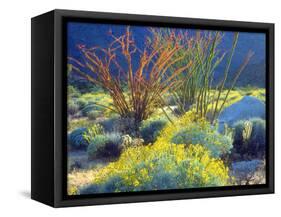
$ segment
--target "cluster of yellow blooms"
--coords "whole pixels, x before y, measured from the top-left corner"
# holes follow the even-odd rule
[[[122,184],[129,188],[131,190],[150,190],[143,187],[142,186],[148,185],[161,170],[162,173],[171,174],[175,179],[177,188],[219,186],[227,185],[229,180],[228,169],[220,159],[211,157],[210,155],[210,151],[201,145],[191,145],[187,146],[182,144],[172,144],[170,140],[176,130],[186,124],[193,122],[197,118],[193,112],[188,112],[181,118],[177,120],[174,124],[170,123],[162,130],[160,135],[155,143],[150,145],[127,148],[116,162],[112,162],[106,166],[97,170],[91,178],[92,180],[92,184],[99,185],[104,183],[112,177],[118,177],[122,179]],[[150,186],[151,190],[160,190],[161,186]],[[115,191],[120,191],[125,186],[120,186],[120,189],[116,188]],[[203,120],[196,120],[198,121],[203,123]]]
[[[174,122],[172,123],[168,123],[166,127],[161,131],[160,135],[155,143],[156,146],[161,143],[161,144],[166,143],[170,143],[171,140],[175,133],[176,132],[180,130],[185,126],[196,121],[196,123],[202,126],[203,127],[206,122],[206,120],[202,118],[199,118],[195,111],[191,110],[189,112],[185,113],[182,117],[178,119]]]

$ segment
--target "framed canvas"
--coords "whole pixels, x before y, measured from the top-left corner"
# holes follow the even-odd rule
[[[32,18],[32,187],[31,198],[55,207],[196,198],[274,193],[274,24],[136,15],[60,10],[55,10],[45,14]]]

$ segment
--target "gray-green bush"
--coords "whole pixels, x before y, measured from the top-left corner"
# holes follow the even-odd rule
[[[75,102],[74,100],[68,100],[67,107],[68,114],[73,115],[77,114],[79,111],[79,107]]]
[[[109,134],[97,135],[91,140],[87,150],[88,158],[91,160],[103,158],[104,159],[114,159],[119,157],[121,153],[121,136],[117,133],[111,133]]]
[[[93,110],[89,112],[88,111],[87,117],[91,120],[96,120],[97,118],[98,116],[99,118],[100,113],[97,111]]]
[[[168,120],[166,119],[157,119],[159,120],[144,121],[140,129],[140,132],[141,136],[144,140],[145,144],[156,142],[155,141],[160,132],[164,127],[167,124]]]
[[[87,128],[83,128],[85,127],[76,129],[69,134],[68,137],[68,145],[71,150],[86,150],[86,149],[88,145],[88,141],[84,138],[84,134],[87,130]]]
[[[266,141],[266,125],[264,119],[255,118],[253,119],[247,120],[243,120],[239,121],[234,124],[234,147],[233,154],[234,154],[239,158],[245,159],[258,158],[263,158],[265,153]],[[251,134],[249,137],[250,138],[246,141],[243,137],[243,131],[245,128],[245,122],[248,121],[252,123],[252,127]]]
[[[98,121],[99,124],[103,127],[105,132],[110,132],[115,131],[116,126],[118,126],[118,122],[119,120],[118,116],[114,116],[110,118],[107,118],[103,120]]]
[[[173,143],[178,144],[184,144],[188,145],[191,144],[200,144],[204,146],[209,149],[214,157],[219,157],[225,154],[228,154],[232,148],[233,139],[231,133],[225,134],[221,134],[217,131],[217,127],[207,123],[206,122],[204,126],[202,126],[196,123],[192,123],[187,126],[181,130],[175,135],[173,136],[172,141]]]

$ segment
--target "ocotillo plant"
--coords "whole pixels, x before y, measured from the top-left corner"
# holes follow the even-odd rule
[[[209,33],[207,38],[197,36],[196,44],[196,48],[195,55],[197,60],[198,68],[197,74],[199,74],[199,84],[198,91],[196,97],[196,110],[198,114],[202,117],[206,117],[208,106],[211,102],[210,94],[213,86],[214,76],[214,72],[216,68],[221,62],[223,59],[225,54],[219,57],[219,52],[217,51],[217,47],[221,40],[221,35],[218,31],[214,33]],[[199,34],[201,33],[196,33]]]
[[[176,77],[189,67],[193,63],[191,62],[174,69],[171,74],[170,67],[176,64],[182,57],[174,58],[175,54],[180,51],[183,47],[180,42],[181,39],[172,34],[166,36],[165,39],[167,43],[163,46],[158,36],[154,35],[149,39],[143,49],[137,47],[129,27],[128,27],[124,35],[116,36],[111,33],[112,41],[109,47],[103,48],[99,46],[88,48],[84,45],[79,45],[78,47],[85,61],[81,62],[76,59],[69,57],[69,63],[72,64],[72,70],[76,72],[94,84],[100,86],[109,93],[113,101],[112,110],[119,114],[124,119],[133,119],[134,123],[134,133],[138,134],[140,123],[151,115],[155,110],[164,106],[164,101],[162,97],[166,92],[177,86],[179,82]],[[134,67],[135,54],[139,54],[138,67]],[[126,67],[120,63],[120,58],[125,59]],[[124,90],[122,83],[125,83],[128,91]],[[115,76],[117,71],[119,76]],[[90,70],[90,73],[85,72]]]
[[[189,110],[192,105],[195,105],[196,111],[200,117],[209,118],[212,123],[213,123],[220,113],[227,99],[230,92],[234,87],[240,75],[250,60],[253,54],[252,51],[248,53],[238,70],[234,75],[234,79],[227,88],[225,84],[229,76],[229,71],[238,40],[238,33],[234,33],[233,43],[229,53],[221,53],[217,48],[223,37],[222,33],[218,32],[208,32],[203,35],[199,30],[195,35],[189,36],[187,32],[179,32],[182,39],[181,41],[184,42],[183,48],[177,55],[185,57],[176,63],[175,67],[179,67],[185,64],[185,61],[191,61],[194,63],[185,72],[177,77],[183,82],[172,92],[179,111],[182,114]],[[228,56],[222,80],[216,85],[214,83],[214,74],[215,70],[225,57]],[[164,36],[170,31],[164,30],[157,31],[153,33],[161,38],[163,44],[166,44]],[[226,90],[226,95],[222,96],[223,90]],[[173,58],[177,58],[176,54]]]
[[[214,70],[224,58],[224,54],[220,55],[216,48],[220,42],[223,34],[211,32],[203,33],[201,31],[197,31],[195,34],[191,34],[187,31],[180,31],[177,33],[181,39],[183,49],[174,56],[175,59],[179,56],[184,57],[172,67],[180,67],[190,61],[194,62],[192,65],[177,77],[177,79],[182,80],[181,85],[176,88],[172,93],[175,101],[177,105],[178,111],[182,114],[189,110],[192,105],[196,104],[198,113],[202,113],[201,115],[202,117],[205,109],[204,106],[209,96],[209,87],[212,86]],[[163,44],[166,44],[165,37],[166,34],[169,34],[169,30],[164,29],[160,29],[160,30],[152,32],[161,38]]]
[[[218,85],[213,85],[214,75],[214,69],[220,64],[222,59],[224,58],[225,54],[221,57],[217,59],[220,61],[212,62],[217,53],[216,49],[217,45],[217,39],[218,33],[216,33],[208,53],[204,61],[200,61],[202,60],[199,50],[199,64],[204,76],[203,77],[203,81],[199,93],[197,97],[196,108],[197,113],[202,117],[207,117],[208,112],[209,113],[208,117],[213,124],[214,122],[221,112],[228,98],[230,92],[234,87],[238,79],[250,60],[253,55],[253,52],[249,51],[242,63],[238,69],[234,74],[234,78],[228,87],[225,86],[226,82],[229,77],[229,73],[232,60],[236,47],[238,39],[239,34],[234,32],[234,36],[232,45],[231,50],[228,56],[222,80],[218,82]],[[222,96],[222,91],[226,90],[225,96]],[[212,89],[214,88],[213,95],[211,96]],[[209,109],[210,105],[211,103],[211,109]]]

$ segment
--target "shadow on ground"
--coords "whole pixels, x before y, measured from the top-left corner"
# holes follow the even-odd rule
[[[23,197],[27,198],[31,198],[31,193],[28,191],[22,191],[18,193]]]

